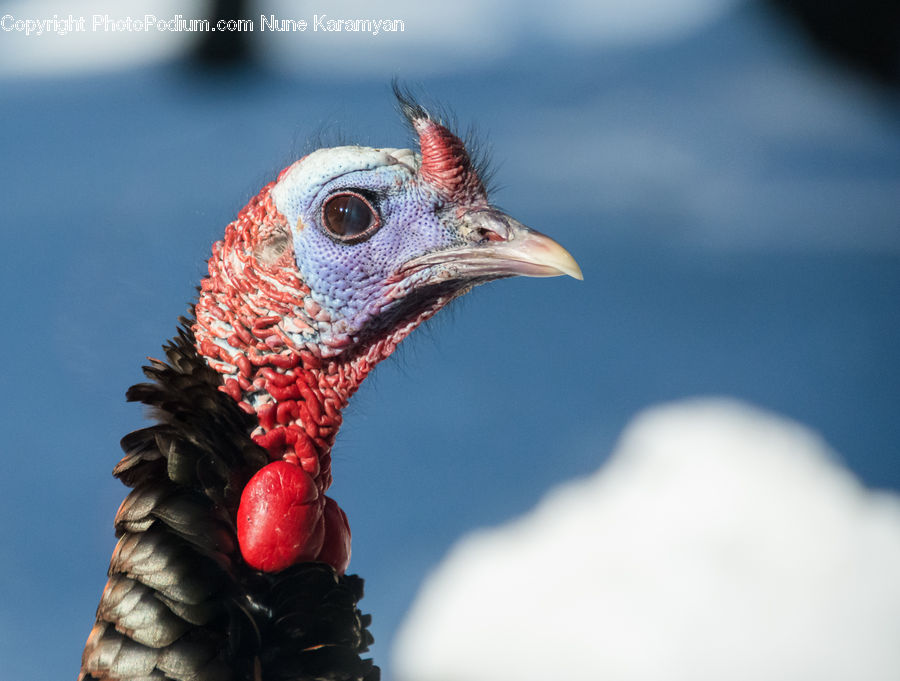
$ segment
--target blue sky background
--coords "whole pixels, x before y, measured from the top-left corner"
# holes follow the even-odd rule
[[[274,47],[263,69],[216,77],[182,68],[176,61],[125,60],[123,69],[6,70],[0,81],[0,190],[3,208],[2,337],[5,451],[0,487],[0,678],[56,679],[75,674],[114,544],[111,519],[126,490],[110,476],[121,436],[143,423],[141,410],[123,400],[147,355],[157,356],[202,276],[209,247],[249,197],[305,150],[310,135],[337,130],[349,141],[384,147],[411,143],[390,97],[389,78],[398,74],[478,128],[498,163],[496,202],[518,219],[559,239],[579,260],[586,279],[514,280],[479,289],[412,336],[365,384],[349,407],[334,452],[334,496],[349,515],[354,535],[352,569],[368,581],[363,609],[374,614],[375,659],[386,667],[391,640],[422,579],[463,531],[503,521],[530,508],[555,483],[596,470],[633,413],[658,402],[694,395],[733,395],[798,420],[818,430],[868,486],[900,490],[900,104],[819,60],[775,19],[753,5],[729,2],[697,18],[695,6],[681,3],[694,14],[671,30],[570,34],[534,21],[510,30],[492,53],[461,54],[411,27],[368,63],[365,42],[334,68]],[[19,37],[1,34],[0,55],[8,53]]]

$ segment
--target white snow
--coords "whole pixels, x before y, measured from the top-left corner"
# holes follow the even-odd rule
[[[900,673],[900,497],[866,489],[838,463],[821,438],[801,425],[730,400],[697,400],[653,409],[639,416],[625,432],[612,458],[594,476],[554,489],[534,511],[502,527],[477,532],[463,539],[428,579],[400,632],[395,649],[396,678],[413,681],[481,681],[569,679],[696,681],[838,680],[897,681]]]

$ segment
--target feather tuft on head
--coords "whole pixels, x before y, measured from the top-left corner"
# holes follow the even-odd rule
[[[449,202],[468,206],[487,205],[487,192],[479,172],[478,163],[474,163],[468,152],[466,143],[440,122],[434,119],[424,107],[416,101],[408,91],[401,89],[395,80],[393,90],[398,102],[399,108],[417,135],[421,154],[420,177],[439,192],[443,198]]]

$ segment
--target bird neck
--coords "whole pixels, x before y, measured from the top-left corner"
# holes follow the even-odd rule
[[[269,194],[270,184],[241,211],[236,220],[227,227],[224,239],[215,244],[208,264],[209,274],[201,283],[193,329],[197,350],[223,378],[221,390],[233,398],[243,410],[256,415],[259,422],[251,434],[255,442],[267,450],[272,461],[284,460],[301,465],[323,491],[331,485],[331,449],[342,420],[341,412],[371,369],[380,361],[392,353],[397,344],[422,320],[404,324],[372,340],[365,347],[345,348],[338,334],[331,335],[329,314],[317,303],[295,269],[289,231]]]

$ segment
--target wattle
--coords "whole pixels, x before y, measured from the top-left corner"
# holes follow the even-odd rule
[[[246,562],[253,568],[268,572],[278,572],[298,562],[315,560],[321,551],[325,532],[325,525],[323,517],[324,502],[313,479],[300,466],[283,461],[276,461],[265,466],[254,475],[243,490],[237,517],[237,533],[241,552]]]

